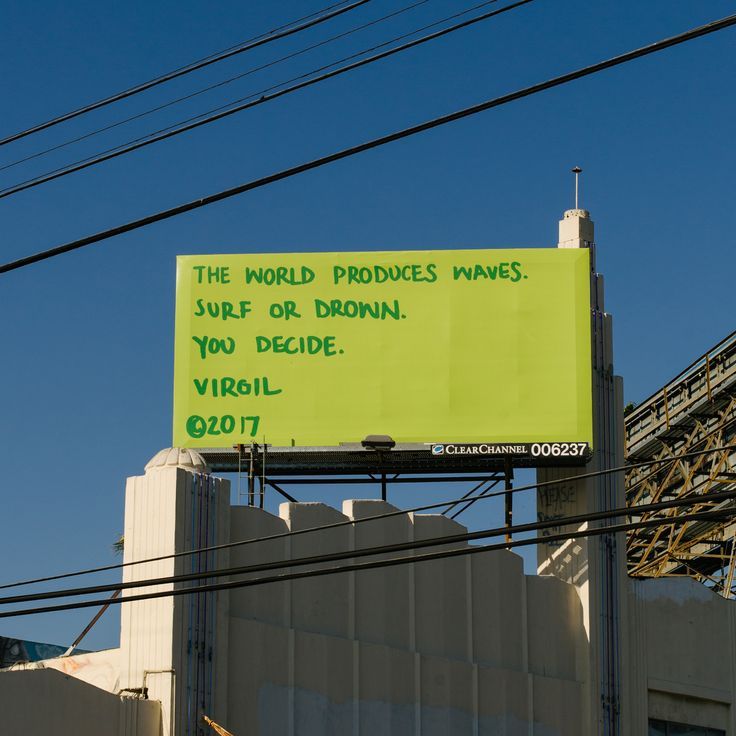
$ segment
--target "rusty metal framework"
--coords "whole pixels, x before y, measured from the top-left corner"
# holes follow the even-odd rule
[[[658,527],[631,532],[627,541],[628,572],[637,577],[690,576],[725,597],[736,598],[736,522],[680,522],[679,516],[696,511],[736,508],[736,499],[713,503],[708,494],[736,489],[736,449],[716,450],[736,443],[736,331],[717,344],[625,417],[627,462],[634,463],[652,460],[669,461],[630,469],[626,474],[626,492],[632,520],[645,519],[652,514],[635,512],[638,505],[677,498],[691,498],[692,504],[668,511],[671,522]],[[684,459],[683,454],[709,450],[714,452]]]

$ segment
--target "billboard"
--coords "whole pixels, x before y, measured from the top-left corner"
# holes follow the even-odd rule
[[[179,256],[177,271],[173,444],[182,447],[228,447],[255,442],[279,446],[332,446],[383,433],[399,443],[590,443],[592,439],[590,304],[590,267],[588,250],[551,248]]]

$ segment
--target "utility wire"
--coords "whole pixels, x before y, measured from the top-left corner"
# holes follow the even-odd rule
[[[17,610],[0,613],[0,618],[4,618],[85,608],[108,604],[117,604],[161,598],[243,588],[348,572],[354,572],[456,557],[538,544],[612,534],[650,526],[663,525],[661,518],[567,532],[547,536],[541,539],[534,538],[497,543],[388,559],[292,573],[284,573],[269,577],[209,584],[188,588],[182,588],[110,599],[94,600]],[[734,516],[734,510],[701,512],[677,517],[680,522],[719,520]],[[292,566],[293,562],[287,562],[284,567]],[[351,552],[348,557],[355,557],[355,553]],[[665,520],[664,525],[673,522]]]
[[[434,503],[341,522],[280,533],[263,537],[253,538],[159,556],[51,576],[1,585],[0,589],[5,589],[117,569],[175,558],[286,538],[389,518],[407,514],[421,512],[459,503],[466,499],[466,493],[462,498]],[[495,492],[488,490],[476,496],[474,500],[481,500],[536,489],[603,476],[641,467],[665,463],[675,464],[681,460],[715,453],[736,448],[736,443],[708,450],[695,451],[681,454],[676,457],[643,461],[613,468],[579,474]],[[629,490],[645,483],[662,470],[658,469],[638,480]],[[638,506],[630,506],[633,512]]]
[[[236,55],[289,36],[317,25],[350,11],[371,1],[372,0],[356,0],[347,6],[344,2],[329,6],[323,10],[287,24],[265,35],[258,36],[235,46],[187,65],[108,97],[66,113],[0,140],[0,146],[2,146],[113,103],[132,96],[156,86]]]
[[[242,540],[133,561],[104,566],[0,585],[0,590],[118,569],[140,564],[145,564],[185,556],[210,552],[290,537],[383,519],[455,505],[466,500],[467,493],[460,498],[374,515],[353,520],[348,520],[318,527],[313,527],[280,533],[263,537]],[[503,495],[509,492],[517,493],[606,475],[660,463],[674,463],[687,458],[710,454],[730,449],[736,449],[735,444],[707,450],[695,451],[672,458],[649,460],[617,467],[536,483],[496,492],[489,490],[477,496],[476,501]],[[633,488],[643,484],[660,470],[656,470],[637,481]]]
[[[509,534],[520,534],[565,526],[578,525],[625,516],[633,516],[631,507],[623,507],[551,519],[513,526],[506,526],[410,541],[309,556],[300,558],[283,559],[265,563],[229,567],[161,577],[27,594],[0,598],[0,605],[15,604],[117,591],[239,575],[326,563],[382,554],[388,554],[451,544],[464,543]],[[733,500],[736,496],[736,490],[708,494],[707,500],[694,501],[691,497],[673,499],[640,506],[636,510],[637,514],[654,512],[707,503],[712,504]],[[661,517],[656,517],[662,526],[680,522],[681,517]],[[736,507],[729,509],[712,509],[736,516]],[[546,537],[536,537],[538,543],[544,543]]]
[[[463,501],[466,497],[453,501],[442,501],[437,503],[329,524],[227,543],[123,563],[30,580],[1,585],[0,589],[5,589],[122,568],[196,554],[203,554],[231,548],[292,537],[314,532],[322,532],[339,528],[438,508]],[[723,447],[683,454],[673,458],[646,461],[588,473],[575,475],[514,488],[497,492],[488,492],[475,497],[475,501],[499,496],[510,492],[515,493],[622,472],[626,470],[655,464],[670,463],[674,464],[686,458],[712,454],[729,449],[736,449],[736,444]],[[645,506],[627,507],[627,514],[631,516],[638,514],[645,507]],[[701,497],[708,500],[716,498],[715,494],[706,494]],[[639,480],[635,485],[643,484],[651,475]],[[504,533],[508,532],[510,528],[503,526]],[[121,587],[118,582],[113,588]]]
[[[444,125],[570,82],[726,28],[736,24],[736,13],[668,38],[499,97],[494,98],[430,120],[288,168],[212,194],[46,250],[0,265],[0,274],[5,273],[133,231],[149,225],[303,173],[358,154]]]
[[[374,26],[429,2],[429,0],[418,0],[411,4],[376,19],[360,25],[316,43],[261,65],[252,68],[244,72],[172,100],[74,138],[11,162],[0,167],[0,172],[90,138],[102,133],[201,95],[263,70],[267,69],[365,29]],[[494,3],[499,0],[489,0]],[[476,9],[472,8],[466,12]]]
[[[259,91],[248,96],[133,140],[106,150],[98,154],[0,190],[1,199],[118,157],[238,113],[383,59],[529,3],[535,0],[519,0],[500,9],[491,11],[407,43],[295,84],[290,84],[304,79],[343,62],[363,55],[471,11],[467,10],[371,47]],[[487,0],[483,5],[493,4],[499,0]]]
[[[713,440],[714,435],[718,433],[719,429],[715,428],[700,438],[696,444],[701,445],[705,442]],[[637,506],[639,501],[642,497],[644,493],[638,493],[632,499],[632,507]],[[699,475],[706,475],[703,471],[702,467],[699,463],[695,463],[693,469]],[[669,468],[667,475],[669,479],[668,487],[673,484],[672,477],[672,472],[673,468]],[[658,473],[660,471],[656,471],[647,475],[641,479],[645,482]],[[695,491],[704,483],[709,481],[705,480],[690,488],[691,492]],[[736,420],[730,420],[722,429],[730,428],[732,424],[736,422]],[[641,484],[637,482],[631,488],[635,488]],[[662,487],[661,494],[665,493],[666,489]],[[723,447],[729,448],[728,445]]]

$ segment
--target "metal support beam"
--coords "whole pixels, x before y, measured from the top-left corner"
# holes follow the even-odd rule
[[[669,513],[671,523],[657,529],[637,530],[628,535],[627,549],[629,575],[639,577],[691,576],[725,597],[733,598],[734,562],[734,526],[731,522],[687,523],[678,521],[681,515],[705,509],[722,508],[709,502],[709,494],[736,488],[736,453],[732,450],[718,450],[693,460],[682,460],[683,453],[727,446],[736,441],[736,331],[714,346],[626,417],[626,437],[627,459],[631,462],[672,459],[671,463],[662,463],[653,471],[648,468],[633,468],[626,473],[627,500],[634,518],[647,518],[646,514],[636,515],[636,506],[667,498],[692,498],[692,505],[679,507]]]
[[[513,465],[507,460],[505,464],[505,488],[506,492],[504,497],[505,505],[505,526],[510,529],[513,524],[513,495],[512,491],[513,483]],[[511,532],[507,532],[505,536],[507,542],[512,542],[512,536]]]

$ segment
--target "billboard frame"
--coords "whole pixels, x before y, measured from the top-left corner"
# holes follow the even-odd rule
[[[293,452],[314,452],[319,453],[325,451],[333,452],[343,450],[346,443],[339,440],[348,440],[353,443],[360,440],[360,433],[363,426],[374,428],[374,431],[380,427],[380,431],[389,431],[402,441],[402,444],[396,447],[395,452],[399,452],[416,449],[415,443],[419,441],[425,441],[428,439],[436,439],[431,434],[439,434],[443,435],[443,441],[449,444],[454,442],[461,443],[481,443],[485,440],[483,428],[471,426],[472,422],[466,422],[461,410],[463,404],[454,415],[463,418],[460,426],[447,427],[445,425],[429,427],[429,422],[423,425],[418,414],[415,420],[415,425],[423,428],[422,431],[412,430],[407,432],[403,426],[396,427],[391,424],[387,425],[384,421],[366,421],[365,424],[360,424],[356,427],[352,427],[349,431],[345,431],[342,438],[338,437],[320,437],[316,436],[308,437],[303,437],[303,431],[293,415],[279,417],[283,427],[284,418],[286,423],[294,425],[293,432],[286,432],[284,435],[285,430],[281,428],[282,436],[280,437],[274,436],[273,434],[259,437],[257,432],[258,422],[255,420],[260,420],[263,409],[254,409],[250,414],[258,414],[258,416],[235,416],[241,411],[245,414],[244,410],[236,410],[232,409],[229,405],[219,405],[215,408],[214,404],[198,405],[195,407],[189,403],[191,401],[190,395],[184,392],[180,393],[176,386],[177,366],[183,366],[181,369],[187,379],[190,379],[191,366],[194,365],[191,361],[192,357],[186,358],[187,352],[195,349],[190,346],[186,348],[183,346],[190,344],[186,341],[179,343],[179,332],[182,325],[188,325],[183,334],[189,334],[187,330],[191,331],[189,324],[191,317],[183,317],[187,313],[184,305],[194,297],[190,291],[185,291],[186,296],[180,303],[179,289],[181,284],[186,284],[188,289],[193,288],[194,279],[191,275],[186,279],[181,278],[183,273],[188,273],[184,264],[193,259],[209,259],[207,268],[219,273],[221,271],[228,270],[228,274],[231,267],[226,261],[232,258],[260,259],[278,257],[283,259],[290,258],[294,258],[294,264],[302,263],[302,269],[306,268],[300,259],[325,259],[325,267],[330,265],[329,257],[333,256],[333,253],[327,253],[312,252],[308,253],[268,254],[227,254],[203,256],[197,256],[193,255],[181,256],[177,257],[177,325],[176,330],[177,334],[177,338],[175,342],[175,380],[174,421],[174,441],[182,443],[182,446],[190,447],[205,453],[211,451],[207,446],[209,442],[218,442],[221,438],[225,443],[232,442],[242,442],[249,443],[253,441],[269,442],[273,441],[278,444],[274,446],[274,450],[277,445],[283,452],[285,457]],[[511,248],[499,249],[495,248],[491,249],[485,248],[467,248],[469,249],[451,250],[420,250],[398,251],[371,251],[346,254],[360,259],[368,257],[371,263],[375,260],[379,260],[383,257],[388,256],[403,258],[410,256],[418,263],[430,257],[434,257],[433,261],[426,264],[427,269],[431,266],[435,269],[439,268],[435,262],[440,263],[440,256],[447,257],[451,254],[458,257],[457,263],[474,260],[481,259],[492,253],[495,258],[499,258],[502,254],[506,254],[510,259],[518,253],[523,253],[534,254],[535,258],[541,258],[542,251],[556,252],[556,257],[560,257],[560,252],[555,249],[535,248]],[[573,422],[572,425],[564,423],[558,425],[555,431],[555,427],[535,427],[544,439],[540,441],[547,444],[561,444],[566,445],[571,443],[562,441],[574,436],[578,440],[587,440],[592,441],[592,426],[588,425],[587,429],[582,425],[591,420],[587,419],[581,420],[578,415],[577,424]],[[231,387],[224,389],[216,383],[221,379],[221,376],[213,375],[204,376],[204,372],[197,381],[195,379],[196,389],[199,397],[195,396],[195,400],[199,402],[201,397],[206,397],[202,401],[212,402],[212,397],[206,392],[210,391],[217,401],[225,400],[230,401],[229,397],[232,393]],[[234,282],[230,281],[231,275],[225,280],[224,276],[215,278],[213,283],[208,282],[202,284],[201,289],[215,289],[210,295],[209,291],[203,291],[201,297],[197,302],[202,302],[205,297],[219,299],[224,295],[229,295],[227,289],[234,288]],[[521,429],[512,427],[507,436],[496,434],[492,437],[492,441],[496,443],[508,442],[510,445],[516,440],[508,439],[508,437],[517,438],[517,441],[528,443],[533,443],[535,431],[529,432],[530,427],[525,426],[522,421]],[[587,342],[590,350],[590,330],[591,326],[588,320],[584,320],[587,324],[585,331],[585,341],[580,340],[582,327],[579,323],[580,319],[579,314],[576,310],[575,321],[578,323],[576,329],[578,333],[577,338],[577,342],[572,341],[575,346]],[[551,390],[543,380],[536,380],[528,384],[535,387],[535,389],[546,401],[549,396],[556,395],[556,392]],[[188,440],[182,433],[179,437],[176,432],[183,433],[184,431],[181,427],[181,423],[182,417],[177,415],[177,407],[180,406],[184,417],[190,416],[187,422],[187,432],[189,432],[189,436],[194,437],[194,441]],[[584,366],[580,369],[580,355],[577,356],[577,366],[570,370],[566,370],[563,375],[569,383],[569,377],[577,375],[577,370],[589,370],[588,361],[586,361]],[[244,420],[252,420],[251,434],[254,440],[246,436],[245,429],[241,428],[239,432],[237,431],[238,423],[239,418],[241,425]],[[590,394],[586,397],[581,398],[579,389],[575,389],[576,395],[572,403],[579,407],[582,406],[591,399]],[[204,362],[205,356],[208,360],[207,366],[212,365],[212,360],[231,360],[222,356],[218,356],[214,354],[206,356],[204,355],[200,356]],[[519,283],[527,284],[522,279],[527,279],[527,273],[521,273],[521,262],[513,261],[512,264],[518,264],[519,268]],[[199,434],[200,428],[198,424],[195,428],[197,433],[189,429],[189,421],[195,420],[202,425],[202,432]],[[590,291],[589,276],[586,276],[586,289],[587,293],[586,302],[589,308],[590,300]],[[226,427],[218,425],[215,421],[211,429],[207,428],[210,420],[214,421],[220,419],[220,424],[227,419],[229,423]],[[499,427],[499,421],[492,422],[493,416],[490,415],[483,418],[490,421],[486,426],[495,427]],[[228,356],[235,348],[235,341],[232,336],[228,338],[232,343],[229,350],[222,350]],[[508,414],[508,407],[503,407],[500,411],[499,415],[505,421]],[[552,350],[552,354],[557,355],[570,354],[570,351],[557,350]],[[216,362],[210,370],[214,373],[223,370]],[[555,413],[546,408],[546,415],[542,409],[542,417],[552,416]],[[525,464],[530,467],[535,467],[541,464],[551,464],[547,463],[534,462]],[[194,269],[204,269],[206,265],[198,264],[191,267]],[[228,374],[224,380],[230,381],[229,387],[235,379]],[[281,386],[277,383],[278,391],[273,391],[267,395],[281,393]],[[477,409],[472,409],[472,418],[478,419]],[[218,435],[222,434],[222,438],[208,437],[202,437],[207,434]],[[310,261],[311,268],[316,269],[319,276],[319,269],[316,264]],[[576,266],[577,272],[573,277],[579,280],[580,275],[579,270],[579,266]],[[303,447],[294,447],[295,442],[298,443],[301,438]],[[226,284],[226,292],[220,292],[221,284]],[[589,272],[589,261],[586,261],[585,273]],[[484,379],[486,386],[493,385],[493,382]],[[409,416],[413,413],[404,411],[401,416]],[[581,288],[579,282],[574,293],[578,293]],[[427,407],[424,412],[429,411],[431,418],[435,417]],[[472,365],[478,366],[479,360],[474,360]],[[465,395],[462,399],[468,405],[468,399]],[[253,268],[259,264],[259,260],[255,260]],[[195,363],[203,369],[204,363],[200,366],[199,361]],[[282,407],[279,411],[283,414],[283,404],[278,405]],[[209,387],[209,382],[215,381],[212,387]],[[497,395],[504,395],[511,392],[503,392]],[[494,395],[492,398],[494,402],[498,401]],[[525,364],[533,364],[527,359]],[[180,384],[183,386],[185,381],[180,380]],[[425,293],[422,298],[426,300],[427,296]],[[298,266],[292,264],[292,270]],[[338,457],[344,457],[341,451]],[[227,464],[227,460],[223,458],[221,460]],[[310,444],[310,439],[317,440]],[[581,442],[576,442],[572,444],[584,444]],[[509,265],[504,261],[501,265]],[[196,309],[204,309],[201,305]],[[516,416],[520,413],[516,412],[512,416]],[[424,431],[428,427],[431,432]],[[490,431],[490,435],[494,435],[494,431]],[[445,286],[445,291],[451,287]],[[307,295],[307,301],[312,296]],[[252,302],[248,301],[243,303],[249,304]],[[431,391],[426,395],[433,395]],[[362,396],[364,392],[357,392]],[[586,257],[589,258],[589,254],[585,253]],[[191,386],[188,392],[192,393]],[[281,402],[281,397],[278,397],[278,401]],[[224,261],[218,265],[219,260]],[[293,304],[296,302],[283,302]],[[211,260],[213,265],[208,265]],[[267,259],[266,264],[271,263]],[[310,272],[314,275],[314,269]],[[534,280],[534,272],[531,275]],[[249,306],[249,312],[253,310]],[[217,317],[213,313],[212,318]],[[503,344],[503,340],[497,344]],[[391,385],[396,384],[392,380]],[[454,393],[455,399],[457,402],[457,397]],[[468,411],[467,406],[463,410]],[[358,457],[358,465],[361,461]],[[542,260],[543,265],[547,262]],[[585,411],[583,416],[588,415]],[[417,420],[421,423],[416,425]],[[461,331],[456,334],[463,334]],[[423,314],[420,309],[419,314]],[[405,318],[404,313],[401,318]],[[240,318],[245,318],[242,314]],[[428,405],[428,401],[423,403]],[[478,406],[476,402],[473,406]],[[209,415],[209,420],[205,418]],[[213,448],[212,452],[217,452]],[[521,414],[522,418],[526,415]],[[203,316],[198,313],[197,316]],[[257,402],[262,399],[256,399]],[[277,300],[278,304],[282,303]],[[257,392],[255,395],[260,396]],[[456,261],[448,261],[453,263]],[[443,265],[447,266],[447,262]],[[378,296],[382,296],[379,292]],[[411,311],[407,312],[411,315]],[[473,349],[477,349],[476,345]],[[500,353],[504,353],[503,349]],[[494,364],[498,362],[496,359]],[[475,375],[475,379],[479,378]],[[221,414],[224,410],[225,414]],[[560,464],[556,462],[552,464]],[[199,284],[202,278],[197,283]],[[261,380],[257,378],[254,380]],[[266,389],[271,388],[267,386]],[[472,288],[478,288],[474,286]]]
[[[312,476],[369,475],[383,472],[391,474],[413,473],[418,474],[467,474],[499,471],[509,464],[513,468],[564,467],[584,467],[591,457],[590,449],[577,456],[537,456],[502,453],[493,454],[469,453],[436,455],[432,453],[433,443],[401,443],[389,450],[379,450],[367,448],[358,443],[344,443],[340,445],[319,447],[302,447],[264,446],[254,443],[250,445],[237,445],[232,448],[194,448],[214,472],[235,472],[252,463],[258,470],[257,475],[262,476],[267,468],[269,473],[291,477],[302,475]],[[559,445],[571,443],[523,443],[528,444]],[[465,443],[457,443],[463,446],[472,446]]]

